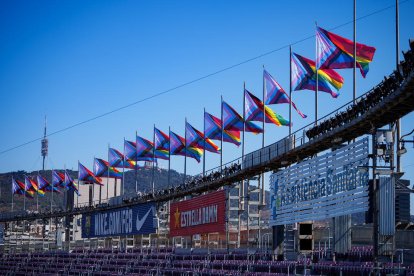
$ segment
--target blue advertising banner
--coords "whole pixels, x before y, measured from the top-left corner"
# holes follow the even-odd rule
[[[156,213],[155,203],[145,203],[130,207],[120,208],[118,209],[88,214],[82,216],[82,238],[117,236],[141,234],[148,234],[155,233],[156,231],[155,219]]]

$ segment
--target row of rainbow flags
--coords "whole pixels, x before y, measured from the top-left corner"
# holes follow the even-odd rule
[[[136,135],[136,142],[124,140],[124,153],[112,148],[108,148],[108,161],[98,158],[94,158],[93,172],[78,162],[78,180],[88,184],[104,185],[101,177],[116,178],[122,178],[123,174],[119,169],[137,169],[139,161],[150,161],[154,163],[159,159],[170,160],[170,155],[179,155],[192,158],[200,162],[202,156],[205,151],[221,154],[221,150],[212,140],[231,143],[237,146],[241,145],[240,132],[264,133],[264,129],[253,122],[271,123],[280,126],[291,126],[291,122],[273,111],[269,105],[286,103],[293,107],[302,118],[308,117],[301,112],[278,82],[272,76],[265,69],[263,73],[264,93],[263,101],[246,89],[244,89],[244,105],[243,116],[225,101],[221,100],[221,119],[204,111],[204,133],[198,130],[186,121],[185,138],[170,130],[168,135],[154,126],[154,133],[152,141]],[[342,77],[334,69],[354,68],[354,62],[364,78],[367,74],[376,49],[373,47],[357,43],[321,28],[317,27],[316,34],[317,56],[316,61],[307,58],[295,53],[291,53],[291,86],[293,91],[304,90],[322,91],[330,94],[333,98],[337,98],[344,81]],[[79,196],[79,186],[67,172],[52,171],[52,178],[50,182],[40,175],[33,178],[26,176],[24,183],[12,178],[12,193],[22,195],[33,199],[34,194],[43,195],[47,192],[59,192],[60,188],[75,191]],[[354,56],[354,44],[356,47]]]

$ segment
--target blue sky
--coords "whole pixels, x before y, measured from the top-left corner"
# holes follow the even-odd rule
[[[219,117],[221,96],[241,113],[243,84],[259,97],[262,92],[262,65],[288,90],[289,85],[289,50],[286,46],[293,43],[293,51],[311,58],[315,56],[315,38],[295,43],[315,33],[315,23],[326,29],[336,28],[334,32],[352,40],[353,1],[103,1],[0,1],[0,112],[2,120],[0,127],[0,152],[42,136],[45,114],[48,119],[48,132],[51,133],[153,95],[276,49],[280,50],[152,99],[131,106],[120,111],[49,137],[49,156],[46,168],[77,168],[78,160],[92,168],[93,156],[106,158],[108,144],[122,150],[123,138],[134,140],[135,132],[151,140],[153,124],[167,133],[169,125],[177,134],[184,135],[184,121],[186,117],[191,124],[202,131],[203,125],[203,108]],[[357,41],[378,48],[366,79],[357,76],[357,95],[365,93],[395,69],[395,8],[383,9],[396,3],[390,1],[357,1],[357,16],[363,18],[357,22]],[[29,171],[41,169],[40,140],[0,155],[0,172],[23,170]],[[346,81],[337,100],[325,93],[320,94],[319,114],[323,115],[352,100],[352,70],[339,70]],[[408,38],[414,38],[414,1],[408,0],[400,4],[400,50],[408,49]],[[295,91],[292,99],[308,117],[305,121],[293,111],[294,131],[314,120],[314,95],[312,91]],[[277,141],[288,134],[288,129],[266,125],[266,144]],[[223,148],[224,163],[241,156],[241,149],[226,143]],[[261,136],[246,134],[246,152],[253,151],[261,146]],[[414,117],[411,113],[403,119],[403,134],[412,130]],[[207,169],[219,166],[219,156],[207,152]],[[413,149],[403,159],[406,172],[414,169]],[[202,165],[188,159],[188,173],[195,174],[202,171]],[[183,172],[183,157],[172,157],[172,168]],[[288,119],[288,105],[273,106],[276,112]],[[413,172],[406,175],[413,180]]]

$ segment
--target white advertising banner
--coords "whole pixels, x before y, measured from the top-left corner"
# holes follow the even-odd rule
[[[369,177],[367,168],[368,164],[368,137],[360,140],[333,151],[311,159],[303,161],[276,173],[272,174],[270,181],[271,197],[271,225],[281,225],[310,220],[317,220],[366,211],[368,208],[368,181]]]

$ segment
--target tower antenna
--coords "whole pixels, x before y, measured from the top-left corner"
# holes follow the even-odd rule
[[[47,119],[45,115],[44,135],[44,136],[42,140],[41,141],[41,155],[43,159],[43,163],[42,168],[43,172],[45,169],[45,158],[47,157],[48,153],[48,139],[46,138],[47,136]]]

